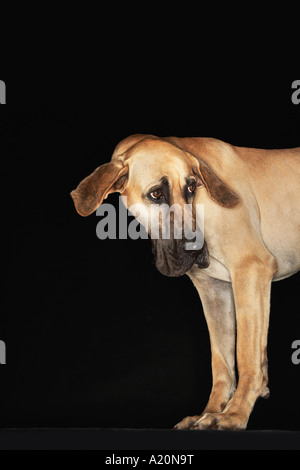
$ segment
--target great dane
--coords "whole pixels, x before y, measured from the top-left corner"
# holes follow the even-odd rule
[[[128,207],[139,202],[147,213],[156,204],[204,205],[205,211],[204,242],[200,248],[187,251],[185,238],[152,239],[157,268],[167,276],[188,275],[199,293],[210,335],[212,359],[213,384],[208,403],[202,414],[186,418],[174,428],[181,430],[192,429],[240,430],[246,428],[251,413],[258,397],[269,398],[268,379],[267,339],[269,324],[271,283],[288,277],[300,270],[300,148],[277,150],[266,150],[237,147],[213,138],[161,138],[150,135],[132,135],[118,144],[109,163],[100,166],[71,193],[76,209],[81,216],[88,216],[96,210],[111,192],[121,192]],[[235,364],[237,359],[238,379],[236,384]]]

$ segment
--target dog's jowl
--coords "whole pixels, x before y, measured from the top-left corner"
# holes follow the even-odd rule
[[[177,425],[176,429],[208,429],[225,430],[245,429],[257,397],[269,398],[267,344],[272,282],[286,278],[300,271],[300,148],[279,150],[265,150],[236,147],[215,139],[199,138],[160,138],[150,135],[133,135],[122,141],[115,149],[111,161],[97,168],[91,175],[86,177],[71,194],[77,211],[82,217],[94,213],[111,192],[120,192],[128,208],[139,204],[138,220],[145,228],[151,239],[157,268],[167,276],[189,275],[199,294],[210,334],[212,359],[213,387],[206,407],[199,415],[186,418]],[[151,225],[153,212],[162,213],[176,204],[178,214],[184,214],[187,203],[190,208],[189,229],[184,216],[171,213],[169,237],[163,237],[162,217],[158,217],[159,227]],[[201,232],[201,243],[196,243],[185,234]],[[237,383],[235,371],[236,362],[240,378]],[[205,209],[199,218],[198,207]],[[175,231],[183,236],[174,236]],[[161,234],[152,238],[152,233]]]

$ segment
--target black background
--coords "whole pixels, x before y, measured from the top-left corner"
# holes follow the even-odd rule
[[[69,193],[81,180],[102,163],[109,161],[114,148],[120,140],[133,133],[149,133],[161,136],[211,136],[240,146],[271,148],[300,147],[300,107],[291,103],[293,76],[282,79],[272,76],[240,74],[208,76],[200,73],[192,79],[186,70],[184,76],[175,82],[160,75],[147,80],[135,73],[135,80],[120,80],[120,76],[72,81],[57,76],[56,86],[42,77],[27,81],[6,78],[8,106],[1,106],[0,148],[1,156],[2,281],[0,337],[7,344],[7,365],[0,368],[1,427],[95,427],[170,428],[186,415],[200,414],[206,404],[211,386],[210,355],[208,333],[198,295],[188,278],[168,279],[157,272],[152,260],[151,245],[149,240],[99,240],[96,236],[97,217],[82,218],[76,213]],[[299,430],[300,402],[300,367],[291,364],[292,342],[300,337],[299,274],[273,285],[269,350],[271,398],[267,401],[259,400],[249,423],[249,429],[280,429]],[[111,195],[108,200],[118,208],[118,195]]]

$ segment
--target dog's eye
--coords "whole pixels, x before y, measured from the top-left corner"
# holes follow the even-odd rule
[[[160,190],[156,190],[150,193],[151,200],[152,198],[155,201],[161,200],[163,197],[162,191]]]
[[[188,186],[188,190],[189,194],[193,194],[196,190],[196,183],[193,183]]]

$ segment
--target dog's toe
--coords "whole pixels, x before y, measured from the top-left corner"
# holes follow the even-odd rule
[[[261,395],[262,398],[266,400],[267,399],[269,399],[270,395],[270,389],[267,387],[266,386]]]
[[[247,425],[247,421],[244,420],[244,417],[237,413],[232,413],[225,412],[221,413],[209,413],[205,414],[202,418],[195,423],[194,428],[196,430],[218,430],[220,431],[225,430],[229,430],[233,431],[238,430],[244,430]]]
[[[195,428],[194,426],[201,417],[202,416],[196,416],[192,417],[188,417],[183,420],[174,427],[175,430],[194,430]]]

